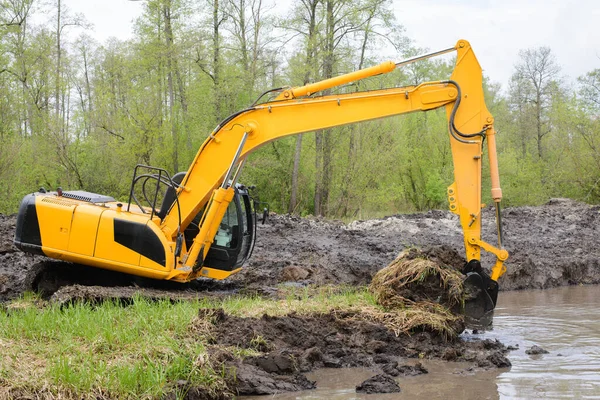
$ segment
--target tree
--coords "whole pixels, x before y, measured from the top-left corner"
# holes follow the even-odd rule
[[[62,55],[63,57],[62,42],[62,33],[65,28],[72,26],[86,27],[88,25],[82,14],[78,14],[74,16],[69,15],[68,10],[63,10],[62,0],[57,0],[56,6],[57,14],[55,35],[56,33],[56,64],[54,102],[55,100],[55,117],[58,125],[56,129],[63,131],[65,119],[64,113],[61,117],[61,103],[64,103],[61,93]],[[64,104],[62,108],[64,112]]]
[[[592,110],[596,112],[600,112],[600,69],[594,69],[585,75],[578,78],[578,81],[580,85],[579,93],[584,102],[585,106]]]
[[[543,148],[542,144],[543,138],[551,132],[552,127],[549,120],[552,98],[560,88],[559,75],[560,69],[549,47],[541,47],[519,51],[520,61],[515,67],[515,72],[511,78],[511,92],[521,114],[525,109],[533,118],[538,157],[543,159]]]
[[[295,12],[297,17],[290,26],[293,29],[297,32],[304,35],[305,49],[304,69],[305,69],[303,84],[307,84],[316,76],[314,63],[316,58],[317,34],[317,23],[318,25],[317,7],[322,0],[302,0],[297,4]],[[294,155],[294,161],[291,179],[290,201],[288,208],[288,213],[295,213],[298,202],[298,184],[301,156],[303,135],[301,134],[296,136],[296,141]]]

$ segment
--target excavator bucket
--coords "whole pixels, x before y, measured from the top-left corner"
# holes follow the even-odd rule
[[[493,318],[493,312],[496,305],[499,287],[497,282],[491,279],[489,275],[484,271],[478,260],[472,260],[465,265],[462,271],[466,276],[463,283],[465,299],[463,310],[467,327],[473,329],[485,329],[491,326]]]

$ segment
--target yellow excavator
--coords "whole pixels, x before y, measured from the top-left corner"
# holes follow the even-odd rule
[[[465,314],[477,318],[495,307],[498,290],[497,280],[505,271],[504,262],[509,254],[503,249],[500,215],[501,188],[499,182],[494,121],[485,104],[482,83],[482,70],[468,41],[461,40],[453,47],[399,62],[386,62],[375,66],[300,87],[276,89],[266,92],[251,106],[235,113],[220,123],[201,146],[188,170],[171,176],[163,169],[140,165],[135,168],[128,203],[122,203],[109,196],[82,191],[41,191],[25,196],[19,208],[14,242],[21,250],[67,261],[155,279],[187,282],[202,277],[223,279],[240,270],[251,254],[256,236],[256,219],[248,188],[236,182],[245,161],[252,152],[271,141],[290,135],[412,112],[446,108],[455,179],[447,191],[450,210],[458,215],[463,229],[467,263],[464,269],[465,281],[478,292],[474,300],[465,306]],[[398,67],[452,51],[456,51],[456,65],[449,80],[426,82],[413,86],[339,94],[321,95],[326,90],[373,76],[388,73]],[[491,176],[491,195],[495,203],[499,243],[496,247],[481,240],[481,186],[483,143],[486,142]],[[494,254],[497,260],[488,276],[479,263],[481,249]],[[270,100],[258,103],[265,96],[270,96]]]

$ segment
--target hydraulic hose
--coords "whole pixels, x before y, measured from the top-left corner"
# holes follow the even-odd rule
[[[474,144],[478,142],[468,140],[464,140],[460,138],[463,138],[467,139],[479,136],[485,139],[486,128],[484,128],[479,132],[471,134],[461,133],[455,125],[455,117],[456,113],[461,101],[462,95],[460,87],[456,81],[450,80],[440,81],[443,83],[453,85],[457,90],[457,99],[450,114],[449,123],[448,127],[450,132],[454,139],[462,143],[469,144]]]

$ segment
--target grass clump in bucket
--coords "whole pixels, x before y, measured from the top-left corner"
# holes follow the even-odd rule
[[[401,253],[395,260],[376,274],[373,278],[369,288],[377,303],[393,314],[384,318],[396,332],[408,332],[420,329],[431,330],[452,337],[460,334],[464,327],[462,317],[458,312],[462,306],[464,294],[462,273],[453,267],[445,265],[431,255],[431,249],[427,253],[416,249],[411,249]]]

